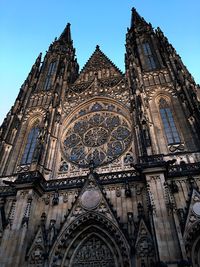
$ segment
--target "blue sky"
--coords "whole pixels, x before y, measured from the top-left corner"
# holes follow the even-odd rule
[[[193,76],[198,84],[200,81],[200,0],[194,0],[129,0],[36,0],[32,1],[22,0],[0,0],[0,82],[1,86],[0,93],[0,123],[2,122],[6,114],[12,106],[19,91],[20,86],[26,78],[31,67],[40,52],[44,54],[55,37],[59,37],[68,21],[71,23],[72,36],[80,68],[82,68],[94,50],[96,45],[100,45],[102,51],[124,72],[125,34],[130,24],[131,14],[131,8],[135,7],[142,16],[156,28],[159,26],[163,31],[177,51]]]

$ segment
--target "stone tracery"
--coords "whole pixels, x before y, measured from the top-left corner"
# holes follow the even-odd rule
[[[97,266],[102,267],[104,266],[115,267],[114,258],[109,248],[101,239],[96,236],[91,236],[86,242],[81,245],[74,258],[73,267],[88,266]]]
[[[104,165],[116,159],[124,153],[128,148],[132,139],[132,136],[129,122],[122,113],[119,108],[113,106],[112,110],[109,109],[109,105],[106,105],[106,111],[104,105],[97,102],[93,104],[87,112],[80,112],[74,117],[76,118],[70,126],[65,132],[62,142],[64,157],[69,161],[73,163],[83,167],[88,166],[91,160],[93,161],[96,166]]]

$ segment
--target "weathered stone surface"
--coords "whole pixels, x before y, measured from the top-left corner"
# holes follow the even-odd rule
[[[75,55],[69,23],[59,38],[52,43],[43,61],[40,54],[21,88],[15,103],[5,119],[0,130],[0,266],[5,267],[90,266],[126,267],[185,266],[200,267],[200,152],[200,112],[198,98],[198,87],[172,46],[159,28],[155,30],[133,8],[131,24],[126,36],[125,74],[123,74],[101,50],[98,46],[80,73]]]

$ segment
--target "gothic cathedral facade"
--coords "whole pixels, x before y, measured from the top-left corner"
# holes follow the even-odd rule
[[[43,59],[40,54],[21,88],[14,104],[4,121],[0,130],[0,267],[145,267],[168,266],[174,267],[185,266],[200,267],[200,104],[198,100],[199,88],[183,63],[180,57],[159,28],[154,29],[133,8],[130,28],[126,35],[125,74],[120,71],[98,46],[80,73],[68,23],[61,36],[52,43]]]

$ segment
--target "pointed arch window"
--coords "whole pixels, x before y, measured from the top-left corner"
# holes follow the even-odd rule
[[[170,107],[165,99],[161,98],[159,102],[159,106],[160,112],[161,117],[164,128],[164,129],[168,144],[175,144],[180,143],[180,137],[177,129],[175,123],[173,115]]]
[[[56,64],[57,62],[55,61],[50,63],[46,77],[46,79],[44,84],[44,88],[45,90],[49,90],[52,82],[53,74],[55,73],[56,69]]]
[[[156,61],[155,61],[153,53],[149,43],[148,42],[144,42],[142,45],[145,59],[146,67],[147,65],[147,70],[151,70],[156,69],[157,65],[156,67]]]
[[[37,127],[33,127],[35,128],[32,128],[28,135],[27,141],[26,144],[21,161],[21,164],[30,164],[32,162],[35,149],[36,148],[37,140],[39,133],[39,128]]]

